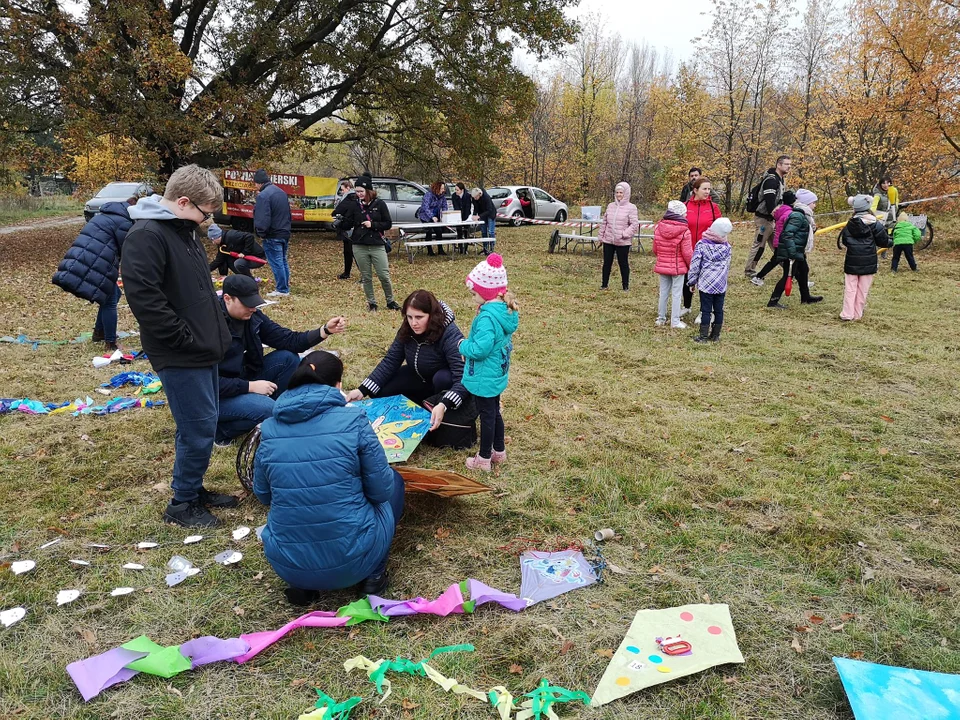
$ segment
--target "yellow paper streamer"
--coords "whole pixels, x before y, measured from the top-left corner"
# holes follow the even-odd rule
[[[355,669],[361,669],[365,671],[368,677],[379,668],[381,664],[386,661],[382,659],[375,662],[366,657],[361,655],[349,659],[344,662],[344,669],[349,672]],[[392,691],[391,681],[385,677],[382,682],[384,688],[384,692],[379,703],[383,703]]]
[[[324,707],[323,708],[319,708],[305,714],[301,714],[298,718],[298,720],[322,720],[326,716],[326,712],[328,708]]]
[[[514,709],[513,704],[514,696],[503,686],[494,686],[489,692],[494,693],[496,700],[494,707],[499,714],[501,720],[510,720],[510,715]]]

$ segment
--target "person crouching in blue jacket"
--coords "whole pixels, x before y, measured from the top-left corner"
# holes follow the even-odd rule
[[[360,596],[381,594],[389,584],[386,565],[396,525],[403,513],[405,488],[402,477],[390,467],[376,435],[362,409],[348,406],[340,389],[344,364],[329,352],[315,351],[306,356],[290,379],[287,390],[276,402],[272,417],[263,422],[261,440],[255,459],[254,493],[263,504],[270,506],[267,524],[262,534],[265,554],[277,575],[291,586],[284,591],[289,602],[308,606],[321,592],[342,589],[360,584]]]

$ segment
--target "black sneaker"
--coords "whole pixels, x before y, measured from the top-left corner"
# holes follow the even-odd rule
[[[162,517],[165,522],[179,525],[183,527],[216,527],[220,522],[213,514],[206,510],[199,499],[191,502],[177,503],[171,499]]]
[[[371,312],[377,312],[378,310],[378,305],[375,303],[368,303],[368,311]]]
[[[314,590],[308,590],[289,586],[284,589],[284,594],[288,602],[293,605],[299,607],[306,607],[311,605],[317,601],[319,597],[319,592]]]
[[[233,445],[234,439],[229,439],[225,440],[216,440],[213,447],[222,449],[231,447]]]
[[[386,590],[389,584],[389,574],[385,571],[378,575],[374,575],[369,577],[362,582],[360,588],[360,592],[362,596],[373,595],[379,595]]]
[[[402,306],[395,301],[390,301],[392,302],[387,303],[386,307],[391,310],[395,310],[398,311],[402,310]]]
[[[811,296],[805,300],[801,300],[801,304],[812,304],[820,302],[824,299],[822,296]]]
[[[705,343],[710,341],[710,337],[702,335],[698,335],[693,338],[694,342],[701,343]]]
[[[770,301],[767,306],[769,308],[783,309],[787,309],[787,306],[783,305],[778,301]]]
[[[240,501],[236,496],[211,492],[205,488],[201,488],[198,494],[198,498],[202,505],[206,507],[227,508],[234,508],[238,506]]]
[[[346,280],[350,279],[350,274],[348,273],[342,273],[337,276],[337,279],[342,280]]]

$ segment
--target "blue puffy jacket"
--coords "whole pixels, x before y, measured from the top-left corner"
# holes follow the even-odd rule
[[[87,223],[65,255],[52,279],[54,284],[84,300],[103,305],[114,295],[118,278],[122,244],[133,223],[128,213],[128,204],[119,202],[111,202],[103,205],[100,212]]]
[[[460,342],[459,349],[466,361],[462,381],[467,390],[477,397],[497,397],[507,388],[511,356],[513,348],[512,337],[518,326],[520,313],[510,310],[503,301],[490,301],[481,305],[471,327],[469,337]]]
[[[394,474],[364,411],[356,407],[345,407],[345,400],[338,388],[311,383],[284,392],[275,404],[273,416],[262,423],[262,435],[255,462],[254,492],[262,503],[270,505],[267,525],[262,534],[266,557],[279,577],[296,588],[326,591],[349,587],[369,577],[389,551],[396,525],[389,499],[393,491]]]
[[[262,239],[289,239],[291,235],[292,216],[288,197],[285,191],[270,182],[258,193],[254,207],[254,213],[253,217],[256,234]]]

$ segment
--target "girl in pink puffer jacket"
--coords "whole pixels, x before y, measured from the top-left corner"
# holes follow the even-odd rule
[[[660,275],[660,288],[658,312],[656,326],[663,326],[666,322],[666,313],[668,297],[672,297],[671,318],[671,327],[681,329],[687,327],[680,319],[682,286],[692,258],[692,236],[686,218],[687,207],[679,201],[671,201],[663,218],[657,225],[654,232],[653,252],[656,256],[654,272]]]
[[[636,206],[630,202],[631,189],[629,183],[621,182],[615,186],[615,200],[608,205],[602,220],[599,235],[603,248],[602,290],[607,290],[614,257],[616,255],[620,270],[623,290],[628,291],[630,274],[629,253],[633,238],[639,229],[638,211]]]

